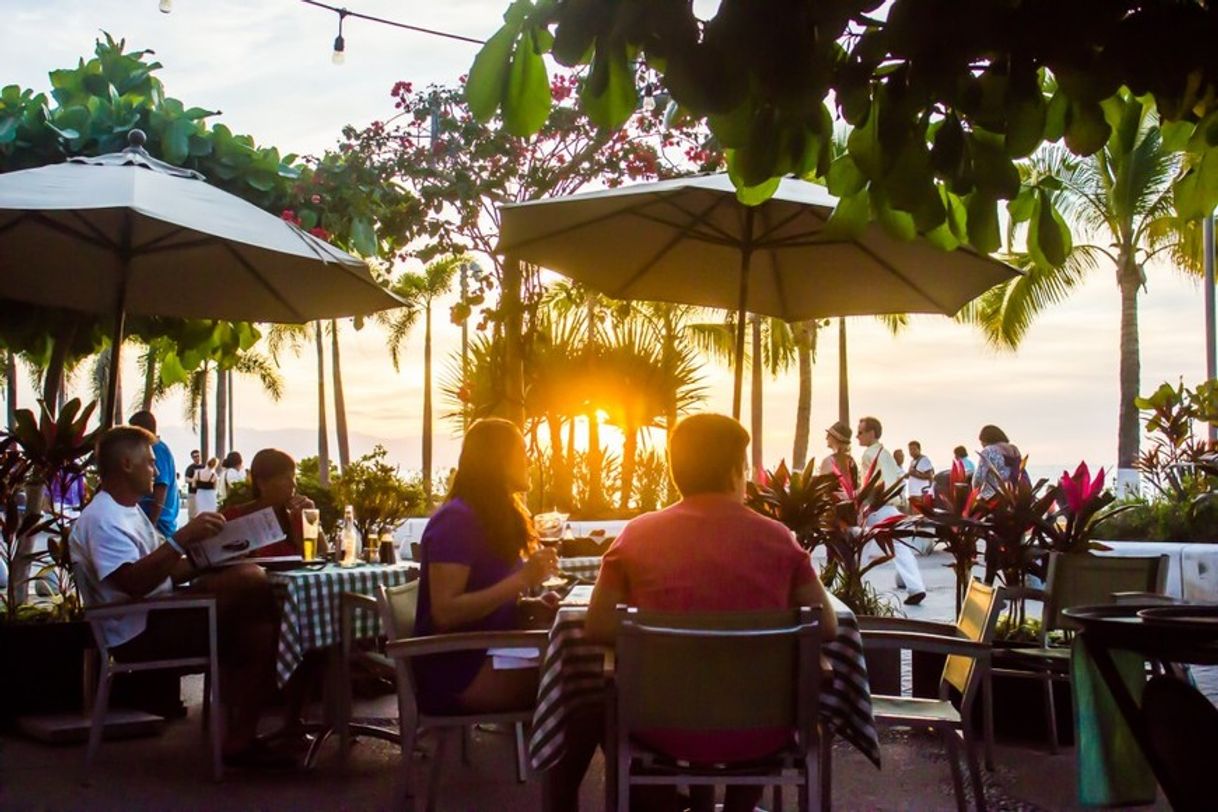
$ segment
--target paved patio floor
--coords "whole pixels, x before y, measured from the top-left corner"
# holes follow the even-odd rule
[[[328,744],[314,771],[280,774],[230,772],[221,785],[209,781],[208,756],[198,719],[201,678],[186,678],[183,693],[191,711],[189,718],[169,723],[158,737],[105,743],[99,757],[93,787],[80,785],[83,746],[48,747],[14,737],[0,738],[0,810],[387,810],[400,760],[396,746],[376,740],[359,740],[346,773],[337,765],[337,743]],[[878,771],[851,747],[839,742],[834,751],[834,807],[843,810],[954,810],[949,768],[936,738],[895,730],[882,735],[884,770]],[[538,783],[516,784],[510,734],[477,730],[468,767],[454,757],[444,771],[440,808],[444,810],[507,812],[540,808]],[[1065,810],[1076,808],[1074,750],[1051,756],[1037,746],[998,745],[996,771],[985,778],[990,809]],[[953,614],[952,580],[943,553],[919,560],[928,584],[928,600],[907,612],[911,617],[948,620]],[[583,810],[600,810],[603,793],[603,763],[598,755],[583,785]],[[395,714],[391,697],[359,703],[357,717],[390,717]],[[875,570],[875,583],[882,589],[891,589],[893,576],[889,565]],[[417,758],[414,765],[424,777],[430,763]],[[1168,809],[1163,799],[1151,809]]]

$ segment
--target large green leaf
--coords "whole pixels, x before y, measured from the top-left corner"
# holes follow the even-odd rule
[[[1084,156],[1091,155],[1103,148],[1111,133],[1111,128],[1106,119],[1102,106],[1098,103],[1072,101],[1066,114],[1065,129],[1065,139],[1068,148],[1077,155]]]
[[[615,130],[623,126],[639,105],[634,70],[628,59],[626,47],[623,43],[602,43],[597,47],[589,74],[581,89],[580,96],[582,107],[592,121],[600,126]]]
[[[378,254],[378,246],[372,223],[367,218],[359,217],[352,220],[350,231],[351,245],[357,253],[364,257],[372,257]]]
[[[468,76],[465,91],[466,98],[470,111],[478,121],[486,121],[492,117],[503,100],[508,79],[509,64],[514,44],[521,35],[520,26],[505,25],[488,40],[476,56]]]
[[[162,157],[171,164],[181,165],[189,157],[190,149],[190,136],[197,130],[194,122],[185,118],[178,118],[173,120],[162,134]]]
[[[827,190],[836,197],[844,197],[852,195],[860,191],[865,187],[867,180],[855,163],[853,158],[847,154],[835,159],[829,169],[827,180]]]
[[[505,127],[509,133],[519,136],[526,136],[538,131],[545,122],[550,112],[551,94],[547,71],[543,59],[536,46],[534,32],[527,32],[517,40],[509,69],[503,102],[503,116]]]
[[[854,194],[841,198],[821,233],[821,237],[828,240],[847,239],[861,235],[871,219],[870,206],[870,198],[868,190],[864,189]]]
[[[1001,237],[998,220],[996,199],[979,191],[970,195],[967,204],[967,230],[969,244],[977,251],[986,254],[993,253],[1001,247]]]

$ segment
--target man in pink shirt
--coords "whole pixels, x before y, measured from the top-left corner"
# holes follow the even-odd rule
[[[616,634],[616,605],[625,604],[649,611],[680,612],[736,612],[769,610],[808,605],[829,606],[827,596],[808,556],[785,526],[744,506],[749,434],[737,421],[721,415],[705,414],[685,418],[669,436],[669,472],[683,499],[666,509],[639,517],[630,522],[607,552],[590,603],[586,628],[589,639],[612,644]],[[725,762],[763,757],[781,747],[791,734],[787,731],[760,731],[748,736],[654,730],[648,742],[674,757],[701,762]],[[761,788],[729,787],[725,810],[752,810],[761,793]],[[823,615],[822,636],[829,640],[836,633],[836,619],[831,611]]]

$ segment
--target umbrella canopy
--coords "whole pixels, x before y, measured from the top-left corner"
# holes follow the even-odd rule
[[[123,152],[0,175],[0,297],[115,316],[114,347],[121,347],[125,314],[248,321],[299,322],[365,314],[405,304],[382,288],[363,262],[250,203],[205,182],[200,174],[154,160],[142,148],[144,134],[137,130],[131,133],[131,146]],[[111,416],[119,363],[113,362],[108,390],[107,426]]]
[[[245,321],[300,322],[364,314],[403,305],[374,280],[363,262],[280,218],[201,180],[199,175],[160,163],[138,150],[0,175],[0,297],[97,313],[116,313]]]
[[[711,174],[503,206],[498,251],[559,272],[613,297],[738,309],[735,413],[739,416],[745,311],[795,321],[822,317],[895,313],[937,313],[952,315],[977,295],[1019,273],[1016,269],[970,249],[943,251],[924,239],[907,241],[892,237],[879,224],[869,224],[857,238],[837,237],[823,232],[838,201],[820,185],[784,178],[772,198],[755,208],[740,204],[727,174]]]

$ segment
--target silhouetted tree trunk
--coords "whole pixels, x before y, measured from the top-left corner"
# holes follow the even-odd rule
[[[1139,412],[1133,400],[1139,396],[1140,376],[1140,345],[1138,327],[1138,294],[1142,281],[1141,270],[1131,256],[1123,255],[1119,258],[1123,261],[1118,269],[1118,280],[1121,298],[1119,380],[1118,469],[1132,469],[1138,456],[1140,440]]]
[[[815,321],[805,321],[794,326],[799,372],[799,384],[792,464],[795,469],[801,470],[807,465],[811,423],[813,354],[816,342],[818,328]]]
[[[426,302],[425,313],[424,366],[424,375],[422,443],[422,471],[425,502],[429,509],[432,503],[432,454],[433,450],[432,397],[432,310],[430,297]]]
[[[338,326],[336,320],[331,320],[330,324],[332,344],[332,368],[334,391],[335,417],[340,471],[345,471],[350,462],[349,439],[341,373],[340,350],[338,334]]]
[[[209,369],[206,363],[199,372],[195,373],[201,377],[199,388],[200,393],[199,414],[199,430],[201,459],[205,462],[213,456],[209,453],[210,433],[208,402],[208,383]]]
[[[228,389],[228,379],[227,370],[218,369],[217,373],[215,427],[215,440],[216,456],[222,459],[227,453],[229,449],[227,445],[228,432],[227,417]]]
[[[228,377],[228,400],[227,404],[228,412],[228,425],[229,429],[228,438],[228,447],[235,450],[235,425],[234,398],[233,371],[229,370],[227,373]]]
[[[318,444],[319,484],[327,489],[330,485],[330,464],[326,415],[326,408],[323,323],[319,320],[315,325],[315,337],[318,373],[317,377],[318,385]]]
[[[150,346],[145,355],[144,384],[142,399],[142,409],[148,411],[152,409],[156,389],[157,371],[157,363],[155,350]]]
[[[764,469],[763,428],[763,372],[761,316],[755,314],[752,318],[751,406],[751,444],[753,476],[755,480]]]
[[[7,424],[10,429],[15,426],[15,416],[18,406],[18,394],[17,365],[15,353],[8,351],[5,358],[5,382],[7,406]]]
[[[838,322],[839,330],[839,419],[850,426],[849,394],[847,353],[847,333],[844,318],[839,318]]]

